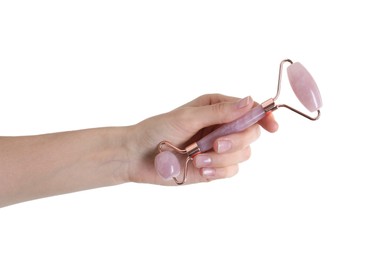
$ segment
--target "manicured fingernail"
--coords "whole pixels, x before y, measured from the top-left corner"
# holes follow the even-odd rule
[[[214,177],[216,175],[216,171],[215,168],[202,168],[201,172],[204,177]]]
[[[245,107],[251,103],[252,99],[250,96],[248,96],[238,101],[237,105],[237,109],[241,109]]]
[[[195,165],[198,169],[199,168],[205,167],[211,165],[211,163],[212,161],[210,156],[201,154],[199,155],[197,155],[194,160],[195,160]]]
[[[232,142],[228,140],[220,140],[218,141],[217,142],[217,153],[222,153],[226,152],[231,149],[232,145]]]

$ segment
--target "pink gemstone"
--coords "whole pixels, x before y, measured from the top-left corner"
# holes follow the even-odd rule
[[[180,164],[177,157],[171,152],[169,151],[164,151],[160,153],[155,157],[155,167],[157,172],[163,179],[167,180],[180,175]]]
[[[301,63],[297,62],[289,66],[287,70],[289,81],[295,94],[302,104],[311,112],[318,110],[322,105],[322,101],[320,93],[316,83],[311,75]]]

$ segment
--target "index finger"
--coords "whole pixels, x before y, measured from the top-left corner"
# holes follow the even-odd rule
[[[206,94],[201,96],[181,106],[180,108],[182,107],[186,107],[190,106],[194,107],[210,105],[218,103],[227,102],[234,102],[238,100],[239,100],[239,98],[220,94]]]

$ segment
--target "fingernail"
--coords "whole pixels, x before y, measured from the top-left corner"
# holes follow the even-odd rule
[[[216,175],[216,171],[215,168],[202,168],[201,172],[204,177],[214,177]]]
[[[217,153],[222,153],[226,152],[231,149],[232,145],[232,142],[228,140],[220,140],[218,141],[217,142]]]
[[[211,163],[212,161],[210,156],[201,154],[195,157],[195,165],[198,169],[199,168],[205,167],[211,165]]]
[[[251,100],[252,100],[250,96],[248,96],[240,100],[239,101],[237,104],[237,108],[240,109],[244,108],[245,107],[250,104]]]

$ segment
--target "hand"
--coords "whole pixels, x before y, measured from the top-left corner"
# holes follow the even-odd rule
[[[159,142],[167,140],[179,147],[183,148],[205,136],[219,125],[235,120],[251,109],[255,104],[250,97],[240,100],[236,98],[214,94],[202,96],[170,112],[147,119],[133,126],[96,128],[65,132],[31,136],[13,137],[0,137],[0,195],[0,207],[28,200],[72,192],[124,183],[129,181],[167,185],[176,185],[174,181],[165,181],[156,172],[154,166],[154,160]],[[197,155],[189,167],[187,183],[196,183],[233,176],[238,172],[238,164],[250,158],[250,149],[249,145],[259,137],[260,131],[259,125],[254,125],[242,132],[218,138],[213,145],[213,150]],[[277,131],[277,124],[270,113],[258,123],[270,132]]]
[[[129,151],[128,160],[128,175],[124,178],[128,181],[168,185],[175,185],[175,181],[167,181],[162,179],[156,172],[154,166],[154,158],[157,153],[157,146],[160,141],[167,140],[182,149],[188,145],[198,140],[212,131],[219,125],[235,120],[250,110],[256,103],[249,97],[242,99],[215,94],[210,94],[199,97],[192,101],[170,112],[147,119],[134,126],[130,130],[132,134],[127,142],[126,146]],[[278,126],[272,114],[268,113],[260,122],[241,132],[218,138],[214,143],[214,149],[205,153],[200,154],[195,157],[192,164],[189,165],[187,183],[194,183],[207,181],[234,176],[238,171],[238,164],[249,159],[250,155],[250,144],[260,136],[260,125],[269,132],[275,132]]]

